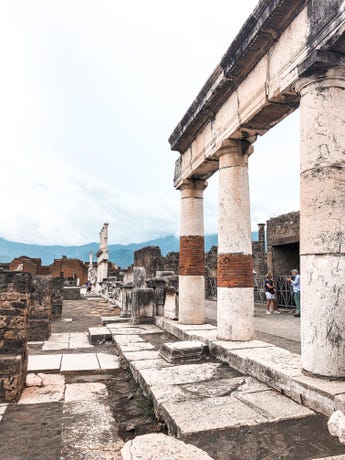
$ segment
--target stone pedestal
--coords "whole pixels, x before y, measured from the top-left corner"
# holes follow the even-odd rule
[[[61,277],[54,277],[52,281],[52,313],[53,317],[57,317],[61,316],[62,312],[63,304],[63,293],[64,279]]]
[[[132,313],[132,318],[131,322],[134,324],[150,323],[153,322],[154,313],[155,309],[154,298],[154,290],[151,288],[142,288],[144,289],[137,288],[132,289],[131,301]]]
[[[183,324],[203,324],[205,320],[205,276],[204,253],[204,234],[203,211],[203,192],[207,185],[207,182],[203,180],[187,180],[180,186],[181,194],[181,218],[179,272],[179,322]]]
[[[248,340],[254,337],[254,316],[253,268],[251,234],[249,192],[248,177],[248,154],[242,150],[242,142],[237,140],[229,140],[224,142],[222,147],[218,153],[219,157],[219,200],[218,223],[218,250],[217,273],[217,317],[218,339],[223,340]]]
[[[159,352],[160,355],[163,359],[172,364],[196,362],[201,360],[203,358],[208,354],[208,346],[200,341],[179,341],[181,342],[164,343],[161,348]]]
[[[301,285],[302,365],[306,371],[327,377],[345,377],[345,316],[344,311],[345,297],[345,128],[345,67],[323,69],[319,74],[300,80],[296,86],[301,96],[301,198],[300,221]]]
[[[121,294],[122,303],[120,317],[126,318],[130,318],[132,313],[131,308],[131,294],[134,287],[133,283],[127,283],[122,286],[122,296]]]
[[[166,296],[166,289],[167,283],[165,279],[163,278],[154,278],[146,280],[146,284],[148,288],[153,288],[154,292],[155,314],[161,316],[163,316],[164,312],[164,307]]]
[[[27,273],[9,272],[0,273],[0,403],[17,401],[20,397],[25,385],[28,357],[27,340],[29,307],[31,300],[31,275]]]
[[[38,341],[47,340],[50,336],[51,332],[52,310],[52,286],[53,282],[51,276],[43,275],[34,275],[32,279],[32,291],[31,304],[29,309],[28,332],[28,340],[33,341]]]

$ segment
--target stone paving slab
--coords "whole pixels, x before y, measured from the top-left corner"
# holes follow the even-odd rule
[[[141,373],[145,381],[148,386],[159,385],[168,382],[171,384],[182,384],[209,380],[213,377],[217,370],[222,365],[219,363],[204,363],[200,364],[178,365],[157,370],[155,369],[143,369]]]
[[[113,334],[113,337],[116,342],[117,343],[122,345],[123,344],[138,342],[145,342],[143,338],[139,335],[134,334],[132,335],[122,334],[124,335],[118,334]]]
[[[185,443],[172,437],[171,437],[159,432],[159,434],[149,434],[138,436],[132,440],[126,442],[121,451],[122,460],[160,460],[164,459],[169,460],[212,460],[212,458],[204,451],[190,444]]]
[[[61,368],[61,372],[82,371],[92,371],[100,369],[96,354],[94,353],[78,353],[74,354],[64,354],[62,357]]]
[[[217,398],[208,398],[203,400],[176,402],[170,402],[162,404],[161,409],[165,416],[164,418],[168,426],[169,434],[176,436],[181,439],[194,433],[199,433],[209,431],[214,431],[226,428],[242,426],[249,426],[267,422],[266,418],[250,407],[242,402],[230,396]]]
[[[53,341],[55,342],[45,342],[42,347],[42,351],[50,351],[63,350],[67,350],[69,347],[69,342],[57,342]]]
[[[125,357],[129,362],[133,361],[154,360],[160,359],[159,351],[145,350],[144,351],[130,352],[122,352]]]
[[[107,391],[105,385],[101,383],[85,383],[81,384],[76,384],[66,385],[66,389],[68,401],[66,401],[63,407],[62,428],[62,454],[61,458],[65,460],[92,459],[114,459],[114,451],[118,450],[123,444],[123,442],[117,433],[116,425],[111,413],[110,409],[105,400],[107,396]]]
[[[336,456],[325,457],[311,459],[314,460],[345,460],[345,455],[338,455]]]
[[[28,372],[41,371],[59,371],[60,369],[62,354],[53,354],[49,355],[29,355],[28,362]]]
[[[134,342],[132,343],[125,343],[121,344],[121,351],[124,352],[134,352],[148,350],[154,350],[154,346],[151,343],[147,342]]]
[[[309,409],[293,401],[274,390],[269,390],[267,391],[263,391],[256,393],[240,392],[236,392],[232,395],[237,399],[252,407],[256,411],[262,415],[269,421],[274,421],[302,418],[315,414]]]
[[[105,353],[97,353],[97,356],[100,367],[103,370],[108,370],[119,369],[120,367],[120,361],[118,357],[114,355]]]

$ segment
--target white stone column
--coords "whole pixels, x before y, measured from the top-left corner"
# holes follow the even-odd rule
[[[203,192],[207,185],[207,182],[203,180],[186,180],[179,188],[181,192],[181,218],[180,241],[179,270],[179,322],[183,324],[203,324],[205,320],[205,277],[204,254],[204,233],[203,210]]]
[[[300,92],[301,124],[301,189],[300,228],[301,280],[302,363],[304,370],[314,374],[329,377],[345,378],[345,67],[337,67],[324,71],[324,75],[301,79],[295,87]]]
[[[249,189],[248,178],[248,153],[243,153],[241,140],[229,140],[224,142],[222,147],[218,153],[219,157],[219,199],[218,222],[218,250],[217,273],[217,317],[218,339],[225,340],[251,340],[254,336],[254,322],[253,318],[254,308],[253,269],[251,234]]]

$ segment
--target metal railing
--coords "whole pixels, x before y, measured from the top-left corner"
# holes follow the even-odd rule
[[[286,279],[286,275],[278,275],[274,277],[275,289],[277,304],[279,307],[294,308],[295,306],[293,300],[293,291],[290,283]],[[262,303],[266,302],[265,290],[264,285],[265,277],[260,275],[255,275],[254,280],[254,302],[263,302]],[[211,293],[211,297],[217,298],[217,282],[216,278],[207,277],[208,288],[208,292]]]

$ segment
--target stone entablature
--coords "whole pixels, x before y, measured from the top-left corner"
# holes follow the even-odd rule
[[[20,397],[25,385],[28,356],[28,350],[27,346],[28,336],[28,321],[29,309],[31,301],[32,282],[31,275],[27,273],[8,272],[0,273],[0,402],[8,402],[17,401]]]
[[[170,137],[171,148],[180,152],[181,156],[176,163],[175,178],[175,186],[179,187],[185,179],[193,178],[206,179],[218,170],[217,152],[221,148],[223,141],[229,138],[240,139],[244,149],[255,140],[255,136],[262,135],[299,106],[299,96],[294,88],[294,83],[301,77],[316,68],[325,69],[340,62],[345,47],[342,36],[345,19],[345,11],[338,0],[332,0],[325,2],[316,2],[301,0],[263,0],[252,13],[218,65]]]

